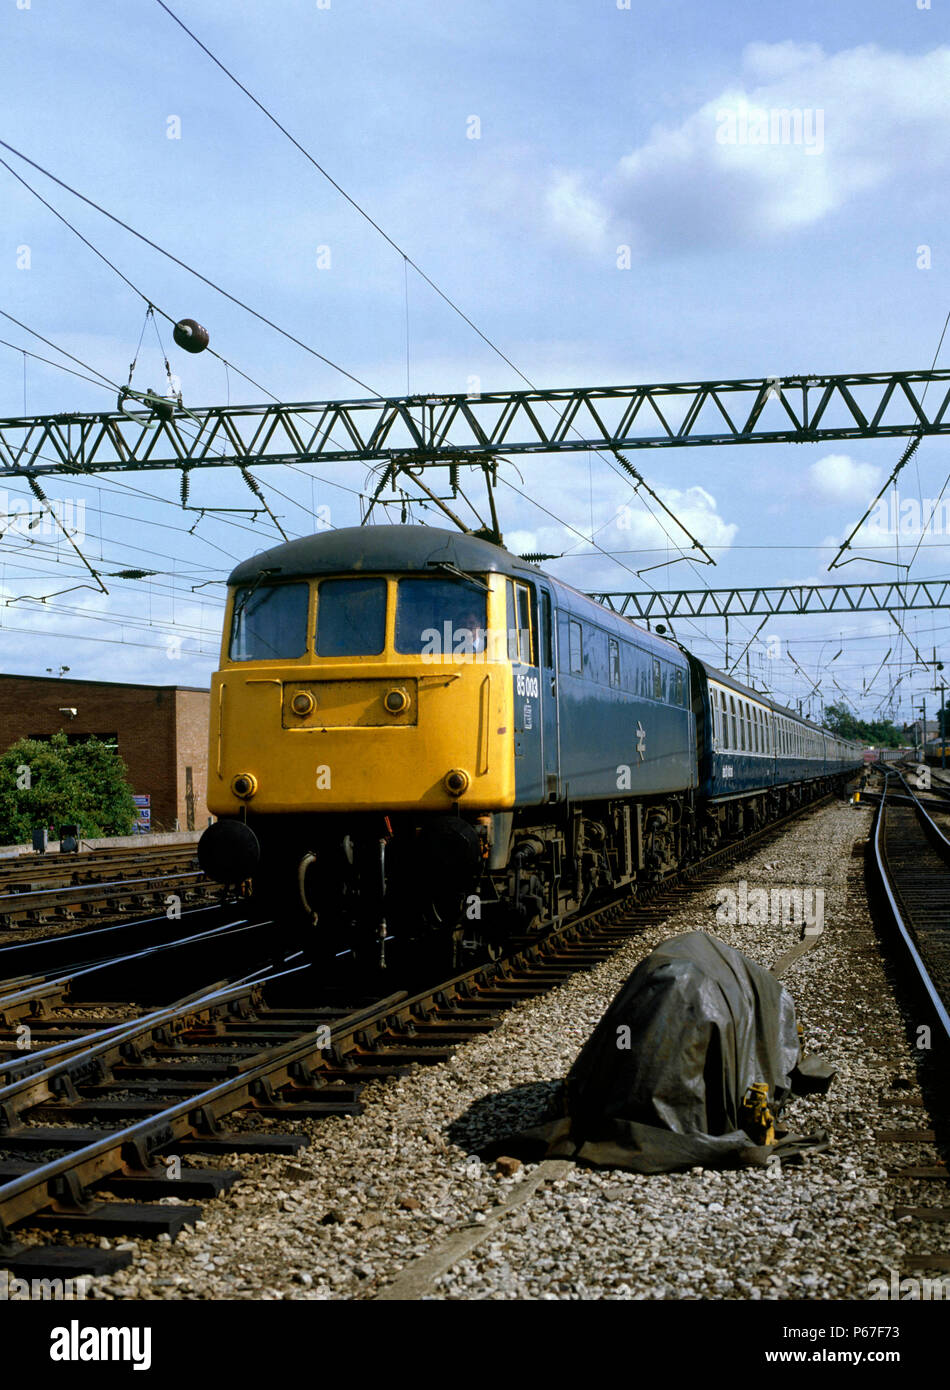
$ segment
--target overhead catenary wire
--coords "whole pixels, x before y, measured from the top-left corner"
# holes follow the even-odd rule
[[[157,0],[158,5],[206,56],[291,143],[310,164],[383,239],[402,258],[404,269],[406,328],[407,376],[407,397],[409,393],[409,355],[408,266],[412,267],[420,277],[530,389],[537,390],[535,384],[516,364],[435,281],[382,226],[328,171],[273,113],[216,55],[184,22],[164,0]],[[598,456],[612,467],[601,450],[597,450]],[[707,563],[715,563],[706,551]],[[691,536],[695,546],[700,544]],[[579,432],[572,427],[573,434]]]
[[[233,303],[247,312],[299,347],[377,398],[381,394],[358,377],[239,298],[98,203],[85,195],[7,142],[0,139],[0,147],[4,148],[74,196]],[[132,286],[138,294],[147,299],[137,287]]]

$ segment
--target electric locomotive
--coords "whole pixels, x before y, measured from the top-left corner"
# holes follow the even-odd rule
[[[724,836],[733,836],[830,784],[851,767],[852,750],[826,743],[831,736],[696,661],[678,645],[636,626],[485,538],[431,527],[382,525],[336,530],[289,542],[239,564],[230,576],[220,668],[212,681],[208,804],[218,818],[199,841],[199,859],[209,875],[225,883],[248,883],[257,905],[302,937],[313,954],[349,949],[384,964],[387,940],[428,935],[450,947],[457,962],[466,948],[496,953],[509,934],[545,928],[608,890],[659,879]],[[796,729],[795,757],[786,758],[776,732],[780,718]]]

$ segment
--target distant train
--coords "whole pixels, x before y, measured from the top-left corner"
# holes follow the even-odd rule
[[[938,738],[927,743],[924,750],[924,760],[929,766],[950,768],[950,741],[943,741]]]
[[[863,759],[866,764],[877,763],[888,763],[897,762],[912,756],[913,750],[909,748],[886,748],[873,747],[864,749]]]
[[[450,942],[456,961],[468,950],[496,952],[509,934],[544,928],[612,890],[655,882],[723,841],[739,837],[836,786],[862,768],[864,751],[705,664],[679,646],[629,622],[485,538],[428,527],[388,525],[329,531],[281,545],[240,564],[231,574],[220,668],[212,683],[208,802],[219,819],[202,835],[198,856],[209,875],[225,883],[250,882],[255,902],[282,924],[305,930],[314,951],[353,949],[381,961],[393,934]]]

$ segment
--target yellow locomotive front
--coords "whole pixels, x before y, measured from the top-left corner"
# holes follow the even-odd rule
[[[288,543],[237,567],[231,576],[220,666],[212,681],[208,805],[219,819],[204,835],[198,850],[207,872],[226,883],[252,880],[256,900],[276,915],[326,925],[349,940],[369,915],[379,936],[381,920],[400,899],[417,912],[421,876],[423,908],[440,919],[457,910],[460,895],[476,881],[489,857],[493,815],[514,806],[513,676],[508,655],[504,550],[480,539],[427,528],[385,526],[332,532]]]
[[[331,577],[235,586],[231,591],[221,667],[212,680],[208,807],[218,816],[235,816],[245,807],[257,816],[354,811],[444,810],[462,802],[468,810],[500,809],[514,803],[514,764],[510,737],[512,693],[507,650],[493,639],[493,631],[505,632],[503,580],[389,574]]]

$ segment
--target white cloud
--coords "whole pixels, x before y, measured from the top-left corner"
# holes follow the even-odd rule
[[[555,228],[587,249],[597,250],[603,245],[609,219],[608,211],[597,199],[584,191],[580,179],[577,175],[561,172],[556,174],[547,194],[547,207]]]
[[[868,45],[828,55],[817,44],[751,43],[744,51],[741,77],[676,125],[659,125],[607,175],[560,171],[552,181],[547,202],[554,226],[591,245],[610,234],[640,255],[659,250],[767,239],[798,226],[814,225],[862,193],[912,175],[916,187],[941,174],[950,163],[950,46],[909,56]]]
[[[829,454],[811,464],[809,470],[810,492],[833,501],[853,501],[867,504],[878,490],[881,474],[880,469],[873,465],[856,461],[844,454]]]

